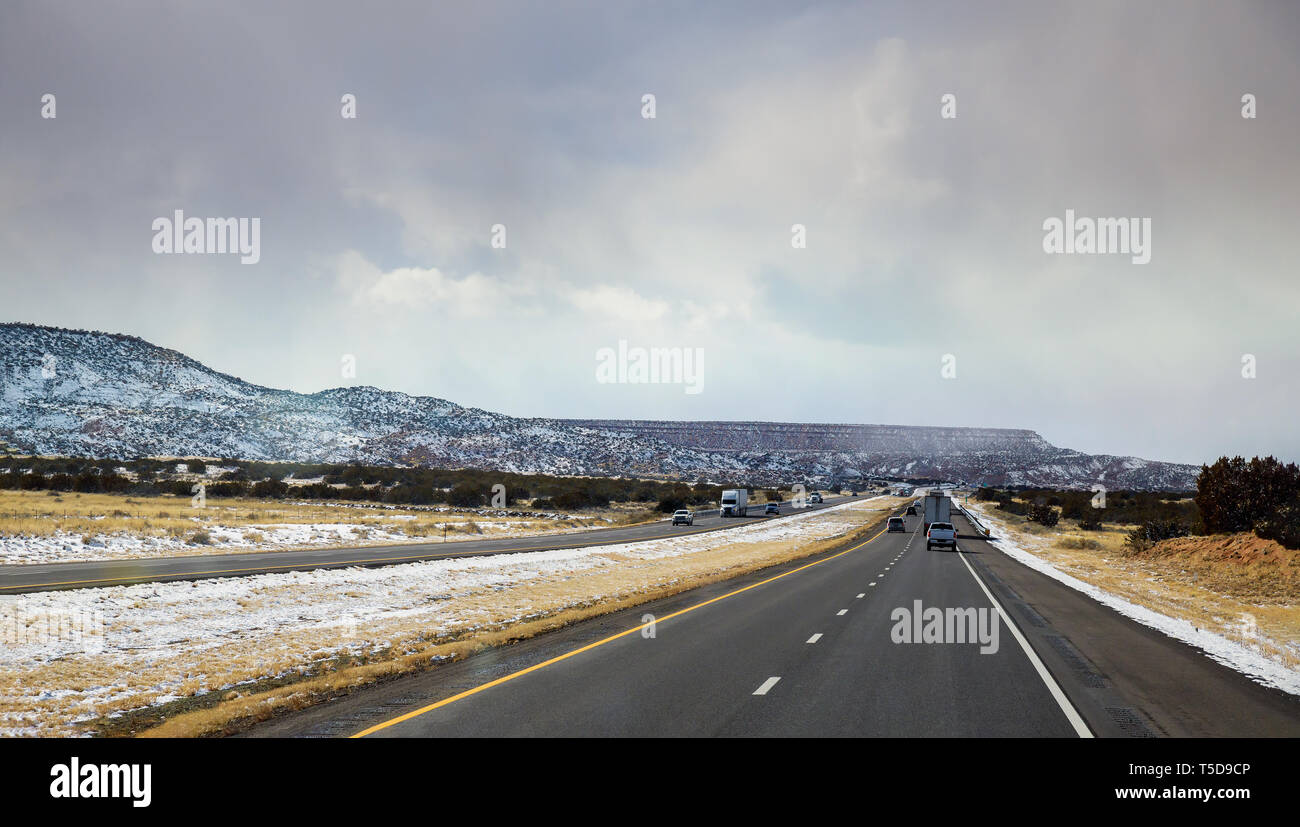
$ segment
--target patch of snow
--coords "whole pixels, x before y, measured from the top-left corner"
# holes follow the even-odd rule
[[[226,690],[249,680],[223,681],[220,675],[204,675],[202,664],[221,663],[218,654],[234,643],[243,652],[256,652],[269,662],[291,660],[300,668],[330,656],[381,649],[390,643],[370,631],[383,621],[405,620],[431,637],[474,630],[484,622],[482,606],[454,613],[444,605],[451,599],[505,591],[543,577],[562,578],[585,571],[635,566],[640,562],[711,551],[735,544],[787,540],[812,542],[846,533],[862,525],[852,514],[880,496],[728,529],[626,544],[425,561],[382,567],[320,570],[14,595],[0,603],[0,618],[11,632],[0,650],[0,673],[38,675],[40,668],[57,660],[79,664],[74,674],[98,675],[104,683],[83,688],[41,687],[24,678],[16,685],[31,688],[28,695],[9,699],[12,705],[59,699],[62,721],[42,717],[39,725],[21,711],[0,715],[0,736],[41,734],[44,728],[91,716],[104,705],[130,699],[138,707],[155,705],[178,697],[182,676],[208,690]],[[24,627],[14,619],[53,616],[94,618],[98,633],[93,649],[84,640],[60,636],[18,634]],[[142,669],[166,663],[168,678],[152,684],[139,680]],[[518,616],[522,619],[555,607],[524,605]]]
[[[986,524],[993,526],[995,535],[990,541],[1011,558],[1076,590],[1129,618],[1200,650],[1217,662],[1235,670],[1264,685],[1300,695],[1300,673],[1256,651],[1216,633],[1198,628],[1191,622],[1169,616],[1137,604],[1066,573],[1010,538],[1007,524],[989,514],[986,509],[972,502],[970,506]]]

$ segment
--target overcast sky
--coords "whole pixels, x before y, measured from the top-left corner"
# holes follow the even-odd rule
[[[524,416],[771,420],[1033,428],[1062,447],[1193,463],[1235,453],[1300,459],[1297,222],[1300,205],[1300,8],[1292,3],[460,3],[6,3],[0,11],[0,319],[134,334],[252,382],[306,392],[361,383]],[[179,209],[194,217],[259,217],[261,257],[154,254],[152,222]],[[702,393],[676,385],[599,384],[596,352],[619,343],[704,349]],[[1078,216],[1150,219],[1150,263],[1134,264],[1128,255],[1050,255],[1043,250],[1045,219]],[[341,378],[342,355],[356,356],[357,378]],[[356,95],[356,118],[341,117],[343,95]],[[42,118],[43,94],[55,94],[56,118]],[[1242,95],[1255,95],[1256,118],[1242,118]],[[506,226],[506,248],[492,247],[492,225]],[[805,225],[806,249],[792,246],[792,225]],[[1256,357],[1256,379],[1242,378],[1244,354]],[[943,95],[955,95],[956,118],[942,118]],[[655,118],[643,117],[643,95],[655,95]]]

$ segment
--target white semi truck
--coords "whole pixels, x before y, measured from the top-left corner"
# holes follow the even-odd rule
[[[747,515],[748,490],[744,489],[729,489],[722,491],[720,503],[721,502],[720,517],[743,517]]]
[[[927,532],[931,524],[935,522],[951,523],[950,507],[951,501],[945,492],[938,491],[928,491],[924,503],[924,528]]]
[[[924,526],[926,541],[926,549],[930,550],[936,546],[956,549],[957,533],[951,521],[950,511],[951,501],[943,491],[929,491],[925,497],[924,518]]]

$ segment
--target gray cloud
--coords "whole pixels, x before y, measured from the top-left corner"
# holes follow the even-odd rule
[[[1299,14],[1285,4],[819,4],[411,4],[361,11],[348,3],[97,6],[89,3],[14,3],[0,11],[0,194],[1,314],[7,319],[135,333],[255,382],[309,391],[340,384],[339,355],[357,354],[360,382],[523,415],[806,420],[1031,427],[1067,447],[1193,462],[1228,453],[1273,453],[1298,460],[1294,267],[1290,248],[1295,211]],[[180,207],[189,214],[262,217],[262,262],[246,268],[230,257],[153,255],[149,222]],[[1070,208],[1082,215],[1151,217],[1152,263],[1136,267],[1121,257],[1046,256],[1041,249],[1043,220]],[[595,383],[595,351],[618,342],[706,349],[706,392]],[[58,119],[39,118],[41,93],[58,95]],[[1258,95],[1259,118],[1238,117],[1243,92]],[[358,95],[358,119],[339,118],[342,93]],[[1241,354],[1259,357],[1258,379],[1240,379]],[[939,118],[939,96],[957,95],[958,118]],[[793,223],[807,225],[808,249],[790,249]],[[657,95],[657,119],[640,118],[641,94]],[[508,249],[490,247],[490,226],[507,225]],[[940,379],[940,357],[957,356],[958,378]]]

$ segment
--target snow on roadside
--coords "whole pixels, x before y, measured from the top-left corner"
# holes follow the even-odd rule
[[[185,537],[144,537],[126,532],[98,533],[90,536],[90,544],[83,541],[84,534],[58,531],[46,536],[0,534],[0,565],[34,564],[144,558],[179,554],[204,554],[237,551],[248,552],[297,548],[344,547],[433,542],[442,537],[408,534],[399,527],[345,522],[315,523],[250,524],[233,527],[196,522],[189,533],[204,532],[210,537],[207,544],[192,543]],[[448,520],[453,541],[539,534],[569,533],[583,529],[540,527],[532,523],[477,521],[479,534],[467,534],[457,529],[466,523]],[[411,521],[417,518],[413,515],[381,515],[385,521]]]
[[[993,537],[990,541],[1011,558],[1072,588],[1083,593],[1129,618],[1203,651],[1214,660],[1247,676],[1260,683],[1294,694],[1300,694],[1300,673],[1238,642],[1211,631],[1199,628],[1191,622],[1164,614],[1137,604],[1064,572],[1012,537],[1014,529],[1005,521],[989,513],[988,509],[973,502],[967,505],[986,525],[993,527]]]
[[[270,675],[258,669],[298,668],[341,654],[380,650],[416,632],[428,639],[469,632],[501,621],[500,610],[509,622],[610,596],[582,590],[581,575],[599,570],[634,573],[656,561],[724,549],[733,545],[780,541],[813,542],[843,534],[862,525],[861,511],[872,508],[872,498],[734,528],[627,544],[426,561],[376,568],[335,569],[16,595],[0,600],[0,690],[0,735],[69,734],[67,722],[95,718],[105,709],[149,707],[195,691],[225,690]],[[544,605],[532,605],[511,593],[515,588],[551,584],[561,596]],[[42,634],[40,624],[53,617],[86,621],[86,634]],[[677,574],[658,572],[659,582],[674,582]]]

